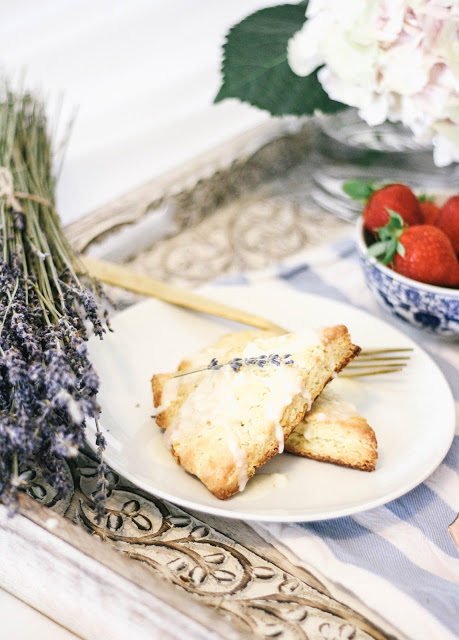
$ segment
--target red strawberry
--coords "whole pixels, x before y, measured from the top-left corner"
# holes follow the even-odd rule
[[[369,247],[367,252],[368,256],[378,257],[383,264],[392,264],[395,271],[411,279],[440,286],[459,287],[459,264],[448,236],[436,226],[430,225],[414,225],[406,228],[400,215],[391,213],[389,223],[385,226],[376,230],[380,239]]]
[[[389,221],[390,217],[389,210],[400,214],[405,224],[410,225],[420,224],[422,221],[421,213],[418,200],[410,188],[405,185],[399,184],[392,184],[384,187],[373,193],[369,198],[363,210],[364,227],[373,232],[378,228],[384,227]]]
[[[440,211],[440,207],[434,203],[428,200],[420,200],[419,205],[421,213],[422,223],[430,225],[434,225],[438,218]]]
[[[456,253],[459,254],[459,194],[448,199],[446,203],[442,207],[438,218],[435,224],[440,229],[449,237]]]
[[[398,247],[393,259],[393,266],[395,271],[411,279],[430,284],[442,286],[459,286],[459,271],[457,259],[450,241],[444,232],[435,226],[429,225],[416,225],[404,229],[399,237],[398,242],[403,248]]]

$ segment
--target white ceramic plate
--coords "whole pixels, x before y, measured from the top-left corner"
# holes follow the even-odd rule
[[[172,371],[183,357],[228,331],[240,329],[241,325],[174,307],[156,300],[141,303],[117,315],[113,322],[114,331],[101,342],[95,339],[90,340],[91,357],[101,378],[100,401],[102,408],[101,425],[107,437],[106,461],[114,470],[148,492],[182,506],[230,518],[265,521],[311,521],[347,515],[381,505],[402,495],[419,484],[439,465],[450,446],[454,433],[454,404],[448,384],[432,359],[406,336],[388,324],[353,307],[314,295],[300,293],[281,283],[249,287],[229,286],[206,288],[206,295],[264,316],[291,330],[330,324],[346,323],[355,342],[363,347],[409,346],[415,348],[408,367],[401,373],[350,380],[338,379],[334,382],[345,396],[355,404],[375,430],[378,442],[379,456],[376,472],[367,473],[318,462],[288,454],[276,455],[250,480],[245,491],[226,501],[217,500],[200,482],[177,465],[163,443],[162,432],[151,417],[154,412],[150,384],[152,373]],[[88,442],[94,443],[94,426],[88,425]]]

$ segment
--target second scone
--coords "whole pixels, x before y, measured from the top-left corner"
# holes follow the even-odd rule
[[[288,438],[285,445],[285,451],[324,462],[328,462],[364,471],[374,471],[378,457],[376,436],[373,429],[364,417],[360,415],[353,404],[345,400],[333,389],[333,384],[326,387],[302,420]]]
[[[215,496],[223,500],[243,489],[255,470],[284,448],[284,441],[303,418],[305,413],[330,379],[348,363],[360,350],[353,344],[345,326],[338,325],[317,330],[286,334],[282,336],[266,336],[261,332],[251,339],[247,337],[254,332],[241,332],[226,336],[183,362],[176,373],[153,375],[152,382],[155,406],[159,409],[156,418],[158,425],[166,429],[165,438],[175,459],[189,472],[197,476]],[[243,360],[267,355],[268,361],[262,368],[256,364],[243,365],[237,373],[229,366],[176,376],[206,366],[213,357],[223,364],[238,356]],[[268,362],[271,354],[278,354],[281,363],[277,366]],[[282,364],[292,359],[293,364]]]

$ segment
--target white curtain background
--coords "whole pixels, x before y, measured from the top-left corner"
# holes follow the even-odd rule
[[[216,105],[212,104],[220,83],[221,46],[228,28],[255,10],[279,3],[264,0],[0,0],[0,70],[18,83],[23,75],[26,87],[40,91],[48,101],[50,114],[62,96],[64,106],[60,124],[64,124],[73,113],[76,117],[58,190],[59,211],[66,224],[132,188],[237,134],[267,120],[267,114],[233,100]]]

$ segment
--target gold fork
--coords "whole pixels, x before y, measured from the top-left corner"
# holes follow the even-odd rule
[[[341,375],[343,377],[358,377],[392,373],[400,371],[407,365],[410,358],[409,353],[414,350],[411,348],[386,348],[384,349],[366,349],[362,350],[358,357],[345,368]]]
[[[192,291],[139,274],[123,266],[86,256],[81,256],[83,265],[90,275],[105,283],[141,294],[151,296],[176,305],[232,320],[262,329],[274,331],[278,333],[286,333],[285,329],[265,318],[236,308],[205,297]],[[391,373],[401,371],[409,361],[409,353],[412,348],[387,348],[383,349],[364,349],[357,358],[347,366],[341,376],[346,377],[359,377]]]

